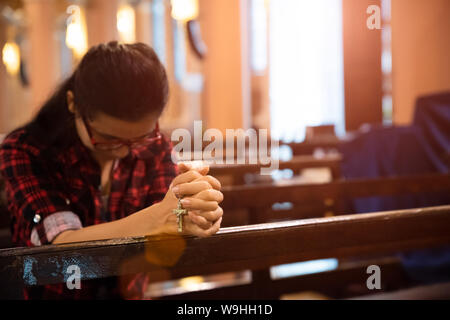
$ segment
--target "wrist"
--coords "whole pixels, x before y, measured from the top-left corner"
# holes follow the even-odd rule
[[[170,210],[166,204],[162,201],[140,211],[136,214],[139,214],[139,221],[140,225],[144,226],[145,231],[144,232],[146,236],[150,236],[155,235],[167,233],[166,217],[167,217]]]

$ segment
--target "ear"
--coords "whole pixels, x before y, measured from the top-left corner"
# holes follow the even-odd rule
[[[66,96],[68,108],[71,113],[75,114],[74,93],[70,90],[68,90],[66,94]]]

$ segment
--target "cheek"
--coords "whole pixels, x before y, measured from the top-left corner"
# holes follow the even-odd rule
[[[88,134],[84,127],[80,124],[80,121],[76,121],[76,127],[78,135],[80,139],[84,146],[85,146],[90,150],[94,151],[94,147],[91,142]]]

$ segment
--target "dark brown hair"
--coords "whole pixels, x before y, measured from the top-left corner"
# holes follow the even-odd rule
[[[114,41],[104,44],[100,44],[91,48],[82,59],[78,66],[71,76],[63,82],[50,98],[46,101],[34,119],[25,126],[31,134],[36,136],[45,135],[50,142],[62,136],[67,136],[74,127],[74,115],[68,110],[67,99],[67,91],[73,91],[76,110],[82,116],[92,119],[100,112],[131,122],[136,121],[144,116],[151,114],[160,115],[167,103],[169,88],[165,69],[152,48],[143,43],[129,44],[121,44]]]

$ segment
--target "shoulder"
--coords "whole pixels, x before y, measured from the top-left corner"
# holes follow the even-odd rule
[[[175,170],[176,165],[173,161],[172,157],[173,145],[169,138],[166,135],[162,134],[161,139],[155,143],[151,145],[148,149],[140,153],[141,158],[146,164],[146,166],[149,166],[153,169],[160,169],[164,171],[171,171]]]
[[[26,129],[21,128],[13,131],[6,136],[3,141],[0,145],[0,158],[4,154],[8,152],[24,152],[32,156],[39,156],[43,150],[43,146],[38,144],[40,143],[35,139],[28,133]]]
[[[157,148],[160,152],[163,151],[167,151],[171,152],[173,147],[172,141],[170,139],[166,134],[162,133],[161,134],[161,139],[155,144],[155,148]]]
[[[172,143],[166,135],[161,134],[161,139],[144,148],[135,150],[138,157],[144,160],[152,159],[158,162],[171,155],[173,147]]]

